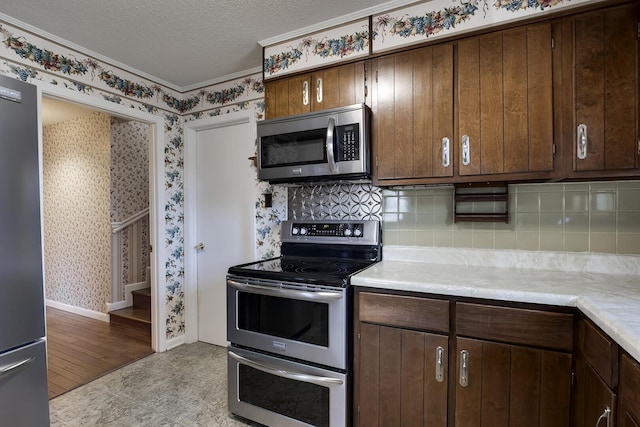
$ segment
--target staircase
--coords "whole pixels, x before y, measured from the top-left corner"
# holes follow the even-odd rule
[[[133,305],[125,308],[109,312],[111,324],[116,324],[131,327],[149,332],[151,332],[151,289],[150,287],[132,291]]]

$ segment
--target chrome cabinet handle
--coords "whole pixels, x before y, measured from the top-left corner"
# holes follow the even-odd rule
[[[577,126],[577,155],[578,159],[584,160],[587,156],[587,127],[584,123]]]
[[[16,370],[34,361],[35,360],[34,356],[29,358],[3,367],[0,367],[0,378],[11,373],[11,372]]]
[[[263,372],[281,377],[303,382],[310,383],[322,386],[338,386],[343,384],[342,380],[337,378],[323,377],[315,376],[296,372],[286,371],[278,367],[274,367],[254,361],[230,351],[228,353],[230,357],[239,362],[245,364]]]
[[[303,83],[302,100],[304,106],[309,105],[309,83],[308,81],[304,81]]]
[[[436,359],[435,378],[437,382],[444,382],[444,349],[442,346],[438,346],[436,350]]]
[[[444,168],[449,167],[450,163],[449,146],[449,138],[445,136],[442,140],[442,164]]]
[[[600,426],[600,422],[604,419],[606,419],[606,427],[610,427],[610,417],[611,411],[610,407],[607,406],[596,422],[595,427],[599,427]]]
[[[318,78],[316,84],[316,97],[317,103],[322,103],[323,97],[323,93],[322,78]]]
[[[468,364],[469,352],[465,350],[460,351],[461,358],[461,362],[460,371],[459,382],[462,387],[468,387]]]
[[[243,283],[228,279],[227,284],[233,288],[245,292],[266,295],[305,300],[324,302],[329,302],[343,298],[343,294],[339,292],[321,291],[304,291],[289,289]]]
[[[330,118],[328,124],[327,130],[326,147],[327,161],[329,165],[329,168],[332,173],[335,173],[337,169],[334,154],[334,142],[335,122],[334,118]]]
[[[462,138],[462,164],[466,166],[470,164],[470,145],[469,136],[467,135],[463,135]]]

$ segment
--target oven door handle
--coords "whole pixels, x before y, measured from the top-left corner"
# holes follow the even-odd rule
[[[234,280],[228,279],[226,283],[236,289],[247,292],[265,295],[285,297],[289,297],[297,299],[327,302],[338,300],[344,297],[342,292],[321,291],[315,292],[278,288],[274,288],[267,286],[241,283]]]
[[[311,375],[288,371],[251,360],[235,353],[233,351],[229,350],[228,354],[236,361],[247,365],[263,372],[285,378],[314,384],[321,386],[339,386],[343,384],[343,380],[337,378],[323,377]]]

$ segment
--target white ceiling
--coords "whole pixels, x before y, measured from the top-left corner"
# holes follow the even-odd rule
[[[376,0],[110,0],[3,0],[0,4],[1,13],[80,47],[98,55],[98,59],[109,58],[136,70],[146,77],[153,77],[156,81],[178,90],[188,90],[202,84],[247,71],[260,71],[262,66],[262,48],[259,43],[308,28],[320,28],[317,24],[344,18],[354,19],[414,1],[398,0],[384,2]]]

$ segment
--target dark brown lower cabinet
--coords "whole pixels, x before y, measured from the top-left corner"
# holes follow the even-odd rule
[[[445,300],[356,290],[354,311],[355,315],[354,410],[354,425],[365,427],[421,426],[446,427],[448,422],[448,385],[449,301]]]
[[[457,341],[457,360],[455,422],[455,427],[506,426],[522,427],[524,426],[565,427],[570,425],[572,356],[568,353],[546,350],[459,337]]]
[[[619,396],[618,419],[618,427],[640,427],[640,364],[625,353],[620,358]]]
[[[448,336],[433,334],[391,327],[363,323],[360,330],[360,376],[359,411],[356,415],[356,425],[369,427],[378,426],[424,426],[443,427],[447,426],[447,374]]]

